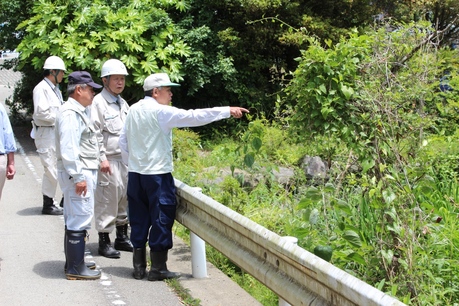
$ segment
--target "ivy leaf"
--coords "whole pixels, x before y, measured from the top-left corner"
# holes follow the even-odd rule
[[[329,263],[332,257],[333,251],[332,247],[328,245],[326,246],[319,245],[315,247],[313,251],[315,255],[323,259]]]
[[[311,208],[310,210],[309,208],[305,210],[303,214],[303,220],[309,222],[311,213]]]
[[[352,214],[351,208],[348,203],[340,199],[339,198],[336,202],[336,207],[340,210],[344,212],[345,214],[350,215]]]
[[[341,88],[340,89],[343,94],[348,101],[352,96],[354,94],[354,90],[352,88],[345,85],[341,85]]]
[[[367,171],[375,166],[375,162],[374,159],[370,159],[368,160],[364,160],[361,165],[362,165],[362,173],[366,173]]]
[[[317,224],[319,219],[319,211],[317,209],[313,209],[310,214],[309,218],[309,222],[313,225]]]
[[[363,245],[359,236],[355,231],[351,230],[346,230],[345,232],[344,230],[343,238],[347,241],[354,246],[359,247],[360,247]]]
[[[321,84],[319,87],[320,92],[324,93],[325,95],[327,92],[327,90],[324,84]]]
[[[141,61],[141,67],[145,73],[150,74],[154,72],[158,69],[157,63],[154,61]]]
[[[381,254],[386,261],[388,265],[391,265],[393,259],[394,253],[393,251],[389,249],[390,250],[383,250],[385,249],[381,250]]]
[[[305,195],[306,197],[312,201],[317,202],[321,200],[322,200],[322,195],[320,191],[315,187],[309,187],[306,192]]]
[[[262,140],[260,138],[256,137],[252,140],[252,147],[258,152],[260,149],[262,145]]]
[[[254,163],[255,159],[253,154],[251,153],[249,153],[245,155],[244,159],[244,163],[247,167],[251,168]]]
[[[301,200],[297,205],[297,209],[304,209],[309,207],[313,202],[309,198],[305,198]]]
[[[382,193],[382,195],[386,203],[389,204],[393,202],[396,198],[396,196],[394,192],[390,190],[384,190]]]
[[[346,257],[348,260],[353,261],[360,264],[364,265],[368,264],[365,261],[365,260],[360,254],[356,252],[352,252],[347,256]]]
[[[136,64],[138,64],[138,60],[136,56],[130,55],[124,55],[119,59],[128,67],[132,67]]]
[[[92,49],[96,48],[96,45],[94,41],[88,39],[84,39],[83,41],[86,45],[88,49]]]
[[[102,51],[108,53],[112,53],[118,50],[119,48],[119,47],[118,43],[114,42],[115,41],[110,41],[106,39],[101,43],[100,47]]]

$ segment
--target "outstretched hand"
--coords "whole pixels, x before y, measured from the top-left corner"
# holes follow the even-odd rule
[[[243,113],[249,113],[249,110],[246,109],[241,107],[230,107],[230,113],[232,117],[237,118],[241,118],[243,115]]]

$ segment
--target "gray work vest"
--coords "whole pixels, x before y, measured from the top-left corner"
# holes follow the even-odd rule
[[[82,112],[71,104],[67,105],[67,109],[76,112],[84,122],[86,126],[81,135],[80,142],[80,160],[83,164],[85,169],[99,169],[100,155],[95,129],[92,123],[86,114]]]

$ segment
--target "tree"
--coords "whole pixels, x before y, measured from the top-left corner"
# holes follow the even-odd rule
[[[29,18],[31,13],[31,9],[34,1],[30,0],[25,0],[21,1],[15,0],[5,1],[0,2],[0,49],[7,49],[14,50],[20,42],[23,36],[22,32],[16,30],[18,24],[23,21]]]
[[[23,32],[24,36],[17,48],[21,55],[18,69],[24,73],[25,78],[15,93],[15,103],[27,109],[32,108],[31,89],[40,80],[36,73],[32,75],[33,79],[28,78],[30,71],[41,71],[46,58],[51,55],[57,55],[64,59],[68,71],[87,70],[96,78],[100,75],[100,68],[105,60],[112,58],[120,59],[127,67],[130,74],[127,78],[124,95],[131,103],[143,95],[142,85],[144,80],[149,74],[160,71],[167,72],[173,80],[180,81],[183,77],[181,61],[189,55],[190,49],[177,34],[178,28],[168,16],[167,9],[186,10],[186,4],[181,1],[131,1],[127,3],[119,1],[112,2],[100,1],[82,1],[76,2],[40,0],[34,3],[31,17],[19,24],[17,29]]]
[[[420,144],[425,137],[424,133],[430,129],[433,120],[438,117],[443,109],[438,97],[439,77],[447,67],[452,67],[456,61],[444,64],[444,51],[440,52],[432,37],[436,32],[425,24],[398,25],[397,31],[387,32],[386,26],[371,35],[363,35],[353,34],[350,39],[343,39],[340,43],[324,48],[313,40],[309,49],[304,51],[301,58],[293,80],[287,90],[292,107],[290,120],[295,131],[303,138],[312,134],[324,136],[336,143],[344,145],[357,156],[365,172],[371,169],[377,178],[381,178],[381,172],[387,165],[398,163],[404,154],[416,155]],[[400,147],[400,143],[404,144],[407,151],[401,153],[394,148]],[[449,130],[455,130],[456,123]],[[449,55],[449,60],[455,59]]]

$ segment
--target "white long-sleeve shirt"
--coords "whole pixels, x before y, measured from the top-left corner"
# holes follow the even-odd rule
[[[172,129],[176,127],[192,127],[201,126],[230,117],[230,106],[188,110],[180,109],[172,106],[159,104],[156,100],[151,97],[146,97],[131,107],[127,116],[124,128],[120,136],[119,143],[124,162],[128,164],[129,171],[144,174],[160,174],[173,172],[172,145]]]
[[[48,78],[44,78],[41,82],[36,85],[33,91],[33,98],[34,108],[33,119],[36,126],[54,126],[55,124],[56,118],[59,111],[59,107],[63,104],[63,100],[62,95],[58,87],[51,82]]]

